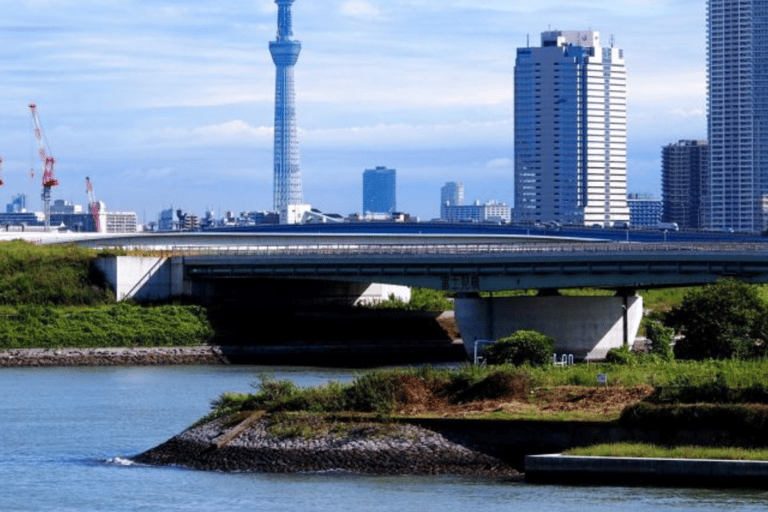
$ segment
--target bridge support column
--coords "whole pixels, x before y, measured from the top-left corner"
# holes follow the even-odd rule
[[[603,359],[609,349],[623,346],[626,340],[631,347],[637,333],[643,313],[642,297],[635,295],[607,297],[567,296],[503,297],[482,298],[476,297],[455,299],[455,317],[467,351],[471,358],[474,339],[495,340],[522,329],[533,329],[555,338],[555,350],[557,354],[573,354],[576,359],[585,360]]]

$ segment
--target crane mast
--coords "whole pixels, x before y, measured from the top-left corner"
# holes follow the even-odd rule
[[[88,202],[89,208],[94,220],[95,231],[100,233],[99,218],[99,205],[96,201],[94,195],[92,183],[89,177],[87,175],[86,180],[86,190],[88,198]]]
[[[41,198],[44,204],[45,231],[50,231],[50,211],[51,187],[59,185],[59,181],[54,178],[54,166],[55,160],[50,154],[37,111],[37,107],[35,103],[30,103],[29,107],[31,112],[33,124],[34,133],[38,148],[38,155],[41,161],[43,168],[42,184],[43,188]]]
[[[4,185],[4,181],[2,179],[2,159],[0,156],[0,186],[3,185]]]

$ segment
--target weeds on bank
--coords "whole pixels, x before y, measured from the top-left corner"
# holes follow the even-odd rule
[[[725,448],[692,446],[666,447],[642,443],[618,443],[616,444],[602,444],[584,448],[576,448],[565,451],[564,455],[584,456],[617,457],[664,458],[734,460],[755,460],[768,461],[768,449]]]
[[[648,401],[670,404],[703,401],[715,402],[714,397],[722,397],[721,403],[768,403],[768,388],[764,377],[768,371],[768,361],[728,361],[686,362],[656,362],[629,367],[622,365],[596,364],[541,368],[500,366],[483,367],[467,365],[454,369],[425,367],[376,370],[358,375],[352,383],[342,384],[335,382],[320,387],[300,388],[287,381],[278,381],[262,374],[259,382],[252,385],[258,390],[252,394],[224,394],[212,403],[213,414],[218,415],[247,410],[263,410],[270,413],[301,412],[314,414],[361,413],[385,422],[393,419],[401,408],[412,403],[427,403],[431,400],[440,400],[449,404],[469,404],[476,401],[513,397],[516,402],[530,404],[530,408],[522,407],[514,415],[501,411],[486,413],[479,417],[590,421],[614,421],[619,413],[572,411],[542,413],[537,409],[547,403],[547,390],[565,386],[596,387],[605,385],[597,383],[597,374],[608,375],[607,387],[628,388],[651,384],[657,389]]]

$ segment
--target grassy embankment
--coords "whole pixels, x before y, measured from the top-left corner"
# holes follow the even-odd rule
[[[576,448],[564,451],[564,455],[583,456],[610,457],[668,458],[693,459],[733,460],[751,460],[768,461],[768,449],[750,449],[730,447],[713,447],[691,446],[666,447],[643,443],[618,443],[614,444],[602,444],[584,448]]]
[[[0,242],[0,349],[25,348],[77,348],[155,346],[187,346],[204,344],[211,339],[213,332],[203,309],[196,306],[167,305],[143,306],[126,302],[117,303],[112,293],[107,289],[92,265],[98,254],[95,250],[74,246],[38,246],[20,241]]]
[[[262,410],[268,413],[361,414],[384,418],[403,416],[439,417],[450,416],[496,419],[518,419],[580,421],[618,421],[641,424],[656,420],[657,414],[674,415],[683,423],[694,417],[711,416],[713,422],[721,421],[723,413],[729,418],[743,410],[758,411],[748,419],[759,428],[768,427],[768,399],[768,389],[764,377],[768,369],[768,361],[715,361],[703,363],[668,363],[641,365],[633,367],[601,364],[581,365],[565,368],[515,368],[506,366],[482,368],[468,365],[458,369],[415,368],[380,370],[362,374],[349,384],[332,383],[321,387],[301,389],[288,382],[263,379],[255,394],[224,394],[212,403],[211,417]],[[608,386],[597,384],[597,373],[608,374]]]

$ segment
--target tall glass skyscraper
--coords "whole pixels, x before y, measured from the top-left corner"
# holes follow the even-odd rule
[[[288,205],[303,204],[303,193],[298,144],[294,81],[294,70],[301,48],[301,42],[293,40],[291,6],[295,0],[274,0],[278,7],[278,21],[277,40],[269,43],[269,49],[276,67],[275,116],[274,125],[274,189],[273,194],[274,210],[280,212]]]
[[[764,231],[768,225],[768,0],[708,0],[708,131],[710,154],[703,210],[704,226],[711,229],[750,232]]]
[[[626,74],[623,51],[617,48],[601,46],[599,33],[595,31],[549,31],[541,34],[542,47],[518,48],[515,69],[515,218],[524,222],[555,221],[570,224],[610,226],[629,222],[629,211],[626,201]]]
[[[363,172],[363,213],[394,213],[396,210],[396,170],[380,166],[373,169],[368,169]]]

